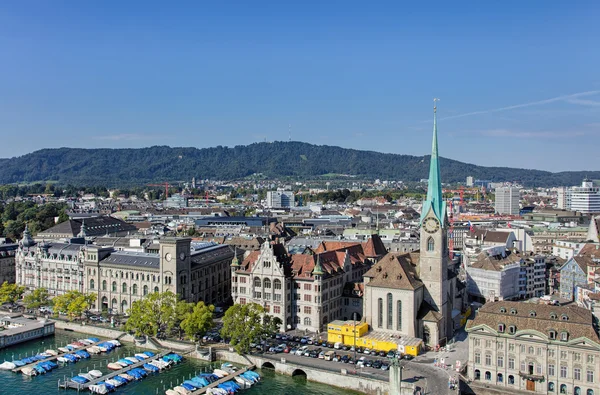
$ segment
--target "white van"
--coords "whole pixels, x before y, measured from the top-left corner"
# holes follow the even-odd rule
[[[306,345],[301,347],[296,351],[296,355],[298,356],[302,356],[308,349],[308,346],[307,347]]]
[[[327,351],[324,356],[324,360],[328,361],[332,360],[334,355],[335,355],[335,351],[329,350],[331,351]]]
[[[334,345],[334,349],[338,349],[338,350],[342,347],[342,343],[340,342],[336,342]]]

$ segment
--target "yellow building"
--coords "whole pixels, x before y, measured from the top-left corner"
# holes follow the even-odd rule
[[[374,350],[387,352],[391,350],[397,350],[404,354],[415,356],[419,355],[423,343],[421,339],[406,336],[398,337],[393,336],[388,333],[378,332],[373,331],[369,332],[367,322],[341,321],[337,320],[328,324],[328,342],[335,343],[341,343],[348,346],[353,346],[367,348]]]

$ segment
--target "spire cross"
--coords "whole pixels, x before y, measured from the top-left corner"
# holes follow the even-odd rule
[[[436,112],[437,108],[436,102],[440,101],[440,99],[439,98],[435,98],[433,99],[434,105],[434,113]]]

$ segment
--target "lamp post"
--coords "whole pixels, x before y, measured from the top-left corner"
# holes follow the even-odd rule
[[[356,319],[356,312],[353,313],[354,329],[353,333],[354,335],[354,361],[355,365],[357,363],[356,356]]]

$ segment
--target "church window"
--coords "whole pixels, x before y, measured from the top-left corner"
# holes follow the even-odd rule
[[[380,329],[383,325],[383,302],[382,298],[379,298],[378,301],[378,326]]]
[[[402,303],[399,299],[397,302],[397,330],[400,331],[402,330]]]
[[[429,237],[428,241],[427,242],[427,251],[430,252],[434,251],[435,245],[434,246],[434,241],[432,237]]]
[[[393,327],[393,297],[391,293],[387,293],[387,310],[388,308],[387,315],[387,329],[392,329]]]

